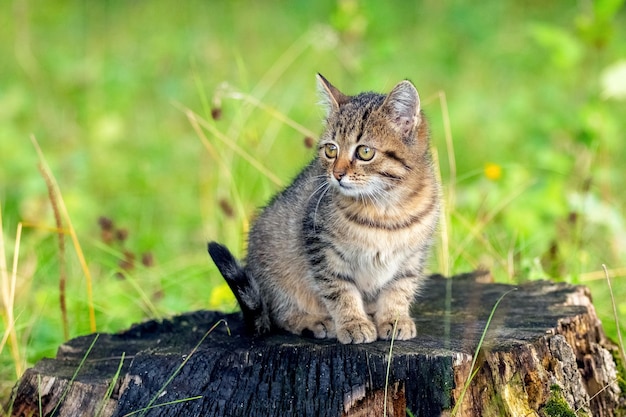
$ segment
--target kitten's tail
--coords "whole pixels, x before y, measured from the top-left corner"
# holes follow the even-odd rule
[[[261,297],[260,290],[256,281],[246,273],[245,269],[240,264],[226,247],[215,242],[208,243],[208,251],[215,264],[234,294],[238,302],[244,317],[244,321],[248,331],[255,335],[259,335],[270,332],[271,327],[271,323],[268,310],[265,303]]]

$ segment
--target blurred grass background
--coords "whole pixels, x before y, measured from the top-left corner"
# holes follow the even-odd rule
[[[400,80],[410,78],[418,88],[432,127],[432,141],[441,169],[448,212],[430,270],[457,273],[480,267],[491,269],[496,280],[514,283],[543,278],[589,284],[606,330],[615,339],[616,326],[601,264],[611,269],[623,330],[626,322],[626,236],[624,187],[626,152],[626,15],[622,0],[525,2],[491,0],[473,4],[461,1],[380,2],[372,0],[274,1],[261,2],[79,1],[51,2],[16,0],[0,16],[0,201],[6,269],[3,275],[2,342],[0,356],[0,398],[5,397],[20,372],[42,357],[54,355],[66,332],[71,337],[93,331],[88,312],[93,306],[98,331],[118,331],[137,321],[203,308],[235,309],[236,304],[206,254],[205,245],[210,238],[225,242],[240,256],[245,253],[245,233],[253,214],[314,155],[306,144],[322,130],[314,73],[321,72],[344,92],[387,91]],[[65,255],[60,259],[54,215],[31,135],[35,137],[57,182],[92,275],[93,301],[88,298],[86,279],[69,236],[65,237]],[[65,267],[68,322],[62,320],[59,289],[60,271]],[[14,254],[18,259],[15,286],[10,286]],[[20,222],[24,226],[18,245],[16,231]]]

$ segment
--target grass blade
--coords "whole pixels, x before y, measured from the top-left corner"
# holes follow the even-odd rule
[[[196,352],[204,341],[214,330],[219,325],[223,323],[229,330],[226,320],[221,319],[212,326],[203,336],[200,340],[195,346],[190,353],[166,381],[163,385],[148,404],[147,406],[137,412],[141,412],[140,416],[144,416],[148,410],[155,407],[160,405],[154,405],[154,404],[164,391],[167,386],[172,382],[175,377],[191,358]],[[179,400],[167,403],[163,403],[164,405],[177,403],[183,400]],[[135,412],[127,415],[135,414]],[[193,397],[195,399],[199,397]]]
[[[54,190],[61,212],[68,227],[69,232],[81,266],[85,275],[87,291],[87,300],[90,325],[91,332],[96,332],[96,324],[91,273],[84,256],[83,252],[73,225],[57,183],[46,161],[42,151],[34,135],[31,135],[31,140],[37,152],[40,162],[41,170],[45,172]]]
[[[59,272],[59,297],[63,331],[64,339],[66,342],[69,338],[69,325],[66,300],[66,283],[67,279],[65,265],[65,234],[63,231],[63,224],[59,210],[57,198],[53,184],[47,171],[43,169],[41,162],[39,168],[41,174],[46,184],[49,200],[53,211],[56,227],[60,231],[57,232],[58,242]]]
[[[9,274],[6,262],[6,254],[4,244],[4,234],[2,226],[2,211],[0,206],[0,272],[2,296],[2,302],[4,311],[3,320],[5,323],[5,331],[0,346],[0,352],[8,340],[15,368],[15,373],[18,378],[22,375],[23,371],[22,362],[15,325],[14,308],[18,261],[22,227],[21,223],[18,224],[14,249],[14,253],[11,276]]]
[[[626,364],[626,354],[624,349],[624,345],[621,333],[621,330],[619,321],[619,317],[615,300],[612,288],[611,281],[606,265],[602,264],[603,269],[605,274],[610,295],[614,316],[616,327],[617,332],[618,340],[622,362]]]
[[[451,416],[455,416],[459,408],[463,401],[466,392],[471,382],[477,373],[479,369],[474,369],[477,361],[478,355],[483,343],[490,324],[497,308],[500,303],[506,296],[512,292],[517,290],[517,288],[513,288],[500,296],[494,305],[491,311],[486,324],[481,335],[479,342],[474,354],[470,369],[472,370],[470,377],[466,381],[459,397],[452,411]]]
[[[100,417],[104,412],[106,405],[112,394],[116,384],[118,380],[124,363],[125,357],[125,352],[123,352],[117,370],[112,379],[108,387],[104,397],[101,402],[100,406],[98,408],[96,413],[96,417]]]
[[[260,172],[275,184],[280,187],[284,185],[282,180],[267,168],[259,161],[235,143],[236,142],[220,131],[214,126],[196,113],[189,109],[182,108],[181,110],[185,113],[187,117],[192,119],[218,139]]]
[[[265,104],[256,98],[248,94],[241,92],[232,90],[228,90],[224,96],[231,99],[244,101],[261,110],[283,123],[289,126],[300,133],[304,136],[315,137],[316,133],[295,121],[276,109]]]
[[[391,364],[393,348],[394,343],[397,331],[397,326],[398,318],[396,318],[392,332],[392,336],[390,344],[389,355],[386,372],[385,384],[384,393],[384,400],[383,404],[384,412],[383,417],[387,417],[387,400],[389,380]]]
[[[128,417],[139,413],[143,413],[140,415],[144,415],[149,410],[157,408],[189,401],[201,399],[204,397],[202,396],[193,396],[195,397],[190,397],[156,404],[148,406],[139,410],[123,415],[123,417]]]
[[[70,389],[73,383],[85,362],[87,358],[99,337],[99,334],[96,334],[92,342],[86,352],[83,356],[78,366],[64,390],[60,398],[55,407],[50,415],[50,417],[54,416]]]

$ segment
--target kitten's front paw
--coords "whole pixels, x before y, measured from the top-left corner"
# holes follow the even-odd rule
[[[395,319],[391,320],[384,320],[377,322],[378,338],[385,340],[389,340],[393,338],[396,340],[407,340],[416,337],[416,326],[413,320],[408,316],[400,316],[397,321],[397,326],[395,323]],[[396,326],[395,337],[394,334],[394,324]]]
[[[318,338],[318,339],[327,338],[335,338],[336,336],[335,326],[334,322],[330,316],[312,315],[307,315],[305,316],[293,316],[298,319],[286,323],[285,329],[295,334],[299,334],[305,337]]]
[[[348,344],[371,343],[377,339],[377,333],[375,325],[370,320],[359,318],[355,318],[355,319],[338,325],[337,332],[337,339],[344,344]]]
[[[335,328],[333,320],[329,316],[329,318],[314,323],[308,326],[304,329],[302,333],[303,335],[312,336],[319,339],[326,338],[333,338],[336,336],[335,332]]]

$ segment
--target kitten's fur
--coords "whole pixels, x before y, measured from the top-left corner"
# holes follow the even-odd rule
[[[250,330],[257,334],[265,333],[275,326],[297,334],[308,333],[318,338],[336,338],[342,343],[364,343],[391,338],[394,325],[397,321],[397,339],[415,338],[417,328],[409,315],[409,307],[424,278],[423,270],[439,215],[439,185],[432,167],[427,123],[421,111],[417,89],[408,81],[401,81],[387,96],[369,92],[353,96],[344,95],[319,74],[319,89],[328,110],[325,130],[319,141],[319,154],[300,174],[291,185],[275,197],[259,216],[249,234],[248,257],[243,268],[225,247],[213,242],[208,245],[211,256],[237,297]]]

